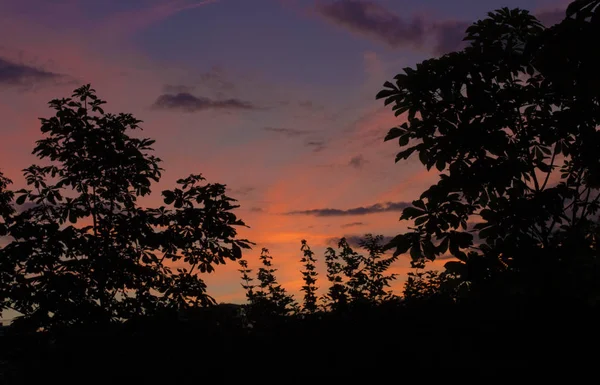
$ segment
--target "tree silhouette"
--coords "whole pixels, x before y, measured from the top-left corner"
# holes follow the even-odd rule
[[[395,77],[395,84],[388,82],[378,96],[393,106],[396,116],[406,113],[406,122],[390,130],[385,140],[398,139],[403,150],[397,155],[397,162],[416,154],[428,170],[435,166],[441,172],[439,182],[427,190],[402,213],[401,220],[414,220],[414,230],[396,237],[389,245],[399,254],[409,251],[414,265],[420,267],[447,251],[458,260],[446,263],[446,269],[481,289],[495,286],[499,279],[513,281],[509,287],[512,292],[548,293],[565,290],[564,271],[584,265],[597,271],[595,216],[599,206],[598,181],[598,97],[590,98],[578,75],[596,61],[587,62],[581,56],[557,55],[559,48],[576,40],[572,30],[577,30],[579,41],[584,37],[581,33],[595,22],[572,13],[583,8],[588,16],[597,12],[590,2],[577,1],[569,7],[569,18],[547,31],[528,11],[500,9],[468,28],[466,38],[471,44],[462,51],[425,61]],[[569,280],[568,285],[577,285],[577,280]]]
[[[250,242],[236,239],[235,227],[245,225],[230,211],[237,207],[225,193],[225,185],[205,184],[203,176],[193,175],[179,180],[177,189],[163,191],[165,205],[155,209],[139,207],[137,199],[151,193],[151,183],[159,181],[161,175],[160,160],[151,154],[153,139],[129,137],[129,132],[139,129],[141,121],[128,114],[106,114],[102,107],[104,103],[87,84],[75,90],[71,98],[55,99],[48,104],[56,111],[55,116],[41,120],[41,130],[45,137],[37,142],[33,153],[47,162],[46,166],[32,165],[23,171],[29,188],[17,191],[16,205],[28,204],[22,212],[13,216],[6,231],[12,241],[0,250],[0,269],[3,273],[3,283],[10,288],[2,294],[2,304],[23,314],[14,324],[31,329],[47,329],[85,323],[105,324],[170,308],[177,309],[214,303],[198,273],[211,272],[216,265],[241,258],[241,250],[250,247]],[[3,193],[2,197],[10,200],[10,195]]]
[[[385,275],[391,264],[397,260],[397,256],[383,258],[384,251],[383,236],[379,235],[366,234],[364,239],[360,241],[360,246],[368,252],[368,256],[361,257],[366,273],[364,286],[368,300],[372,303],[379,303],[393,298],[392,292],[386,289],[390,286],[390,281],[396,279],[396,274]]]
[[[340,257],[333,248],[328,247],[325,253],[325,259],[327,276],[330,286],[323,300],[327,308],[333,311],[340,311],[346,309],[348,304],[348,299],[347,290],[342,275],[345,266],[340,261]]]
[[[242,282],[241,286],[244,288],[248,302],[251,304],[254,302],[254,291],[255,285],[251,283],[254,279],[250,275],[252,272],[252,270],[248,268],[248,262],[244,259],[242,259],[238,262],[240,266],[242,268],[238,270],[242,275]]]
[[[294,299],[278,282],[275,275],[277,269],[273,268],[272,263],[273,258],[269,253],[269,249],[263,248],[261,252],[260,259],[263,266],[258,269],[257,278],[259,282],[254,293],[254,302],[252,303],[253,313],[258,313],[262,316],[285,316],[297,311],[297,305]]]
[[[340,258],[343,262],[343,272],[345,279],[346,293],[347,291],[350,303],[357,303],[366,301],[364,290],[367,278],[361,265],[361,257],[348,243],[345,237],[342,237],[338,243],[338,248],[341,249],[339,254]]]
[[[316,260],[314,254],[305,240],[301,240],[302,245],[301,250],[304,254],[301,260],[303,264],[304,270],[301,272],[305,283],[301,289],[304,293],[303,311],[304,311],[310,314],[317,312],[317,297],[316,293],[317,289],[316,285],[317,275],[315,264]]]

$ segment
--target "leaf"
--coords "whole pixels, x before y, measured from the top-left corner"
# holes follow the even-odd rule
[[[241,249],[236,243],[232,244],[232,253],[233,259],[241,259],[242,255],[242,253]]]
[[[443,254],[447,252],[450,240],[448,236],[446,236],[438,246],[437,249],[437,251],[439,254]]]
[[[446,165],[446,164],[445,160],[441,157],[439,157],[436,162],[436,167],[440,172],[443,171]]]
[[[402,129],[397,127],[394,127],[390,129],[384,140],[384,141],[388,141],[399,137],[406,131]]]
[[[412,147],[400,152],[396,155],[396,160],[394,161],[398,162],[399,160],[406,159],[416,150],[416,146],[414,147]]]
[[[422,149],[419,153],[419,159],[423,165],[427,165],[428,161],[428,155],[426,150]]]
[[[168,205],[172,204],[173,203],[175,199],[175,195],[174,192],[167,190],[166,190],[162,192],[162,194],[164,197],[164,203]]]
[[[70,222],[74,224],[77,222],[77,218],[78,218],[77,214],[72,208],[70,211],[69,209],[69,213],[68,217],[69,221]]]
[[[410,249],[410,255],[413,261],[417,261],[421,260],[423,256],[422,253],[419,243],[415,243]]]
[[[17,205],[23,205],[28,196],[29,195],[22,195],[18,197],[15,202],[16,202]]]
[[[402,212],[401,219],[409,219],[421,216],[427,213],[423,210],[415,207],[405,207]]]
[[[409,143],[410,137],[410,135],[408,134],[404,134],[406,135],[401,136],[399,140],[399,146],[405,146]]]

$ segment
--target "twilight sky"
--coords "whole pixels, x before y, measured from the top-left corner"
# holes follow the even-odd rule
[[[402,208],[438,179],[435,171],[427,173],[415,159],[394,165],[397,142],[383,143],[387,130],[401,122],[374,97],[384,83],[409,65],[460,47],[462,33],[469,24],[502,6],[528,8],[547,25],[560,20],[567,2],[558,0],[316,0],[101,0],[0,0],[0,155],[0,169],[15,182],[17,188],[25,187],[20,171],[36,161],[30,154],[35,140],[42,138],[37,117],[49,117],[52,112],[46,106],[49,99],[68,96],[80,84],[91,83],[110,112],[130,112],[143,121],[144,135],[156,139],[156,155],[162,158],[165,173],[153,196],[143,203],[161,205],[159,192],[190,173],[201,173],[211,182],[225,183],[242,206],[236,212],[251,228],[239,232],[258,245],[244,257],[256,268],[261,247],[268,247],[275,259],[279,281],[294,294],[301,285],[300,240],[305,238],[321,260],[324,249],[340,236],[355,237],[368,232],[392,236],[407,229],[398,219]],[[219,301],[236,302],[244,300],[236,262],[205,277],[211,294]],[[410,262],[405,256],[392,269],[400,275],[395,287],[399,293]],[[325,289],[325,276],[321,274],[320,286]]]

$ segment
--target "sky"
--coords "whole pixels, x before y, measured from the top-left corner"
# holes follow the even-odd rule
[[[438,179],[437,171],[427,172],[417,159],[394,163],[398,143],[382,141],[389,129],[403,122],[374,98],[384,83],[409,65],[461,48],[462,33],[470,23],[503,6],[528,9],[549,25],[562,19],[567,2],[558,0],[210,0],[206,1],[166,0],[0,0],[0,165],[0,170],[15,182],[16,189],[24,186],[21,170],[37,160],[30,154],[36,140],[41,139],[39,118],[53,115],[46,103],[53,98],[67,97],[80,85],[89,83],[106,102],[106,112],[129,112],[143,121],[144,136],[156,139],[155,152],[163,161],[164,175],[146,204],[160,206],[160,191],[173,186],[175,181],[192,173],[202,173],[209,182],[227,184],[228,194],[240,202],[236,214],[251,227],[240,229],[239,235],[256,243],[255,249],[243,255],[256,270],[261,247],[270,249],[280,283],[300,300],[301,239],[306,239],[318,258],[321,291],[327,289],[322,252],[344,235],[353,241],[368,232],[390,237],[406,231],[407,223],[399,221],[402,209]],[[221,302],[243,302],[237,263],[230,263],[205,276],[209,293]],[[391,270],[399,275],[393,290],[399,295],[409,267],[409,258],[403,255]]]

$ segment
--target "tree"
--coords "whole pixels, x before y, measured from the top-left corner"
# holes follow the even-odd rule
[[[316,293],[317,289],[316,284],[316,278],[318,274],[315,267],[316,259],[314,258],[314,254],[305,240],[301,240],[302,245],[301,250],[304,253],[303,257],[301,261],[304,265],[304,269],[302,272],[303,279],[305,283],[301,289],[304,293],[304,303],[303,310],[308,313],[313,315],[317,310],[317,297]]]
[[[361,265],[362,256],[352,249],[345,237],[342,237],[338,243],[338,247],[340,248],[340,257],[343,262],[343,273],[345,277],[345,282],[346,292],[348,295],[350,303],[364,302],[365,300],[364,286],[366,282],[366,276]]]
[[[242,284],[241,284],[244,289],[246,293],[246,297],[250,304],[252,304],[254,300],[254,291],[255,285],[251,283],[254,279],[249,275],[253,272],[248,266],[248,262],[244,259],[242,259],[238,262],[241,268],[241,269],[237,270],[242,274],[241,280],[242,278]]]
[[[257,276],[259,283],[257,289],[254,293],[254,301],[252,304],[252,311],[260,316],[285,316],[297,311],[297,305],[293,297],[287,293],[285,289],[278,282],[275,275],[276,270],[272,266],[272,261],[273,257],[269,254],[269,249],[263,248],[261,252],[260,259],[263,266],[258,269]]]
[[[339,311],[345,309],[348,304],[347,288],[344,284],[342,274],[344,267],[340,261],[340,257],[333,248],[328,247],[325,253],[325,259],[327,275],[327,278],[330,283],[330,286],[326,294],[323,299],[328,308],[333,311]]]
[[[390,287],[390,281],[395,280],[396,274],[384,275],[393,262],[397,261],[397,256],[383,258],[384,251],[383,236],[379,235],[366,234],[364,239],[359,242],[360,246],[368,252],[368,257],[361,257],[366,273],[366,277],[364,285],[366,294],[370,303],[379,303],[393,298],[393,293],[385,288]]]
[[[245,225],[232,212],[235,200],[225,195],[225,185],[207,184],[200,174],[177,180],[178,188],[162,191],[165,205],[158,208],[144,208],[139,206],[137,199],[151,193],[151,183],[159,181],[161,174],[160,159],[151,155],[153,139],[129,137],[130,132],[139,129],[141,121],[128,114],[106,114],[102,107],[105,102],[98,98],[89,84],[75,90],[71,98],[55,99],[48,104],[57,112],[49,119],[40,119],[43,138],[36,143],[33,153],[46,162],[45,166],[33,165],[23,171],[29,188],[17,192],[16,204],[24,206],[22,211],[12,217],[7,230],[11,242],[0,250],[0,269],[5,274],[3,281],[9,288],[2,296],[2,304],[23,314],[15,324],[34,329],[48,329],[76,324],[104,324],[156,312],[162,309],[176,309],[214,304],[199,273],[211,273],[216,265],[241,258],[241,250],[251,247],[249,241],[236,239],[236,227]]]
[[[406,121],[390,130],[385,140],[397,139],[402,150],[396,157],[396,162],[416,155],[428,170],[436,166],[441,178],[402,212],[401,220],[415,221],[411,231],[397,236],[388,245],[398,255],[409,251],[415,268],[448,252],[456,259],[445,264],[448,272],[457,274],[477,292],[501,289],[514,293],[575,293],[593,281],[574,271],[580,269],[598,272],[596,214],[599,207],[599,168],[598,154],[600,135],[597,129],[600,116],[598,87],[589,87],[600,61],[597,53],[583,43],[598,35],[597,1],[576,1],[569,6],[566,19],[557,26],[546,30],[528,11],[503,9],[493,12],[467,29],[465,39],[471,43],[464,50],[424,61],[396,76],[394,83],[386,82],[378,97],[393,105],[396,116],[403,116]]]

